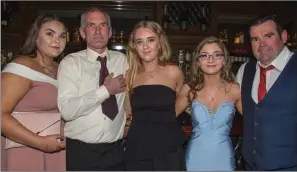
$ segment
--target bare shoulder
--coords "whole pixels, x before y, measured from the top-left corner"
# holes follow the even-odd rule
[[[30,68],[33,69],[36,67],[36,60],[35,62],[34,58],[27,56],[19,56],[17,57],[11,62],[15,63],[20,64],[22,65]]]
[[[178,66],[173,64],[170,64],[165,66],[166,72],[167,73],[172,76],[179,76],[177,77],[182,76],[183,76],[183,72],[182,71]]]
[[[32,81],[29,76],[28,78],[27,75],[18,71],[16,71],[10,72],[8,69],[8,72],[1,73],[2,89],[6,90],[6,91],[11,89],[13,88],[18,90],[19,91],[25,89],[25,90],[30,88]],[[32,69],[36,68],[36,62],[33,58],[26,56],[18,56],[12,60],[12,63],[14,63],[22,65]]]
[[[230,84],[231,90],[230,90],[232,94],[236,96],[237,97],[241,95],[241,90],[240,85],[236,82],[231,82]]]

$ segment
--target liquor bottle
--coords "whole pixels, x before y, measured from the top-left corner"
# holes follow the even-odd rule
[[[1,26],[4,28],[8,27],[9,23],[13,22],[12,21],[12,16],[13,12],[17,9],[17,5],[16,3],[18,2],[11,2],[5,1],[1,1],[1,13],[2,11],[1,20]]]
[[[181,67],[179,68],[183,70],[184,69],[184,65],[185,57],[184,50],[182,49],[178,49],[178,66]]]
[[[164,10],[162,20],[162,26],[164,30],[168,29],[170,21],[170,18],[168,14],[168,6],[166,3],[164,6]]]
[[[111,39],[112,37],[112,42],[113,44],[116,43],[116,30],[114,28],[112,31],[112,35]]]
[[[186,53],[185,57],[186,55],[185,62],[186,60],[185,71],[185,76],[186,78],[189,77],[190,73],[190,68],[192,59],[192,55],[190,51],[188,49],[187,48]]]
[[[6,61],[9,62],[12,60],[13,56],[13,52],[11,47],[9,47],[7,52]]]
[[[124,32],[122,31],[120,31],[120,43],[122,44],[124,41],[123,42]]]
[[[8,5],[6,1],[1,1],[1,9],[2,13],[1,18],[1,26],[2,28],[6,28],[8,24],[8,18],[7,7]]]
[[[202,16],[200,20],[200,27],[201,31],[205,31],[203,32],[207,31],[207,25],[206,12],[206,8],[203,4],[202,9]]]
[[[180,16],[180,29],[183,30],[187,30],[189,21],[188,18],[188,9],[185,8],[181,13]]]

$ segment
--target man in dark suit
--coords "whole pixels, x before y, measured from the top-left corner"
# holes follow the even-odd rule
[[[283,29],[278,19],[275,15],[265,15],[252,20],[249,31],[253,53],[257,60],[252,60],[242,65],[239,70],[236,77],[241,86],[242,96],[244,125],[243,130],[243,145],[242,151],[245,164],[246,170],[287,170],[297,170],[297,91],[297,55],[290,51],[285,45],[287,38],[287,31]]]

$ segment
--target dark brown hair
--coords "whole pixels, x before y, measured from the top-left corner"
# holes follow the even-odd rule
[[[272,21],[276,24],[276,28],[278,33],[281,39],[281,35],[284,30],[283,25],[279,18],[275,15],[274,14],[270,14],[268,15],[261,15],[251,20],[250,23],[249,29],[251,29],[252,26],[256,26],[262,24],[267,21]]]
[[[20,55],[24,55],[32,57],[36,57],[36,41],[42,25],[45,23],[53,21],[58,21],[62,23],[63,23],[56,15],[52,14],[43,14],[39,15],[32,25],[30,30],[28,34],[24,44],[20,51]]]

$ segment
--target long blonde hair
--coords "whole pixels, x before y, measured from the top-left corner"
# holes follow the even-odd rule
[[[230,57],[225,45],[217,38],[213,36],[210,36],[201,41],[200,43],[195,50],[194,55],[192,59],[192,65],[190,70],[191,72],[188,83],[190,87],[189,93],[189,100],[191,101],[196,98],[196,93],[200,91],[204,86],[204,73],[201,69],[201,68],[199,64],[199,56],[201,49],[205,46],[203,45],[215,43],[220,47],[223,52],[224,56],[224,66],[222,67],[220,75],[222,80],[223,80],[230,83],[230,82],[234,81],[234,76],[231,70],[232,64]],[[194,95],[193,98],[190,98],[191,93]]]
[[[129,67],[127,75],[128,79],[127,80],[127,88],[130,94],[133,88],[133,82],[138,72],[139,68],[143,67],[142,66],[142,62],[136,49],[135,42],[135,34],[138,29],[143,28],[147,28],[154,32],[158,37],[159,38],[160,48],[158,54],[158,64],[162,66],[164,66],[168,64],[171,60],[171,49],[168,42],[166,35],[162,28],[158,23],[151,21],[139,21],[135,26],[130,36],[126,54],[127,54],[129,65]]]

